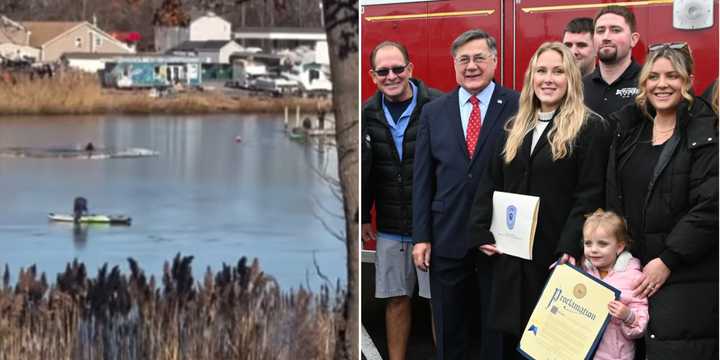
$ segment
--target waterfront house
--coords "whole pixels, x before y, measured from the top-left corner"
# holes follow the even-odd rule
[[[221,40],[228,41],[232,39],[232,24],[228,21],[217,15],[212,12],[209,12],[204,15],[192,20],[189,26],[189,41],[198,41]]]
[[[232,75],[232,71],[230,58],[232,54],[240,52],[244,49],[238,44],[231,40],[209,40],[205,41],[187,41],[166,52],[166,55],[198,57],[202,63],[203,80],[211,80],[226,81],[231,79]]]
[[[143,56],[126,56],[107,59],[105,65],[103,82],[107,86],[119,88],[166,88],[171,86],[180,85],[190,87],[195,87],[201,85],[202,78],[201,63],[199,58],[158,55],[145,55]]]
[[[39,58],[39,49],[29,46],[30,36],[30,31],[20,23],[12,20],[4,16],[0,15],[0,59],[5,59],[11,61],[18,61],[25,60],[34,61]]]
[[[200,58],[203,63],[210,64],[230,64],[230,56],[234,53],[243,51],[242,47],[234,41],[230,40],[209,40],[205,41],[187,41],[167,51],[166,54],[180,56],[191,56]]]
[[[105,68],[105,63],[111,59],[118,56],[118,54],[106,53],[78,53],[73,52],[69,53],[64,53],[59,60],[67,67],[86,72],[93,73],[97,73]]]
[[[115,39],[109,34],[89,22],[61,22],[30,21],[20,23],[30,32],[29,45],[40,50],[38,61],[47,63],[59,60],[63,53],[95,53],[128,54],[135,52],[130,47]]]
[[[247,27],[233,33],[233,38],[244,46],[260,46],[266,51],[307,46],[311,48],[313,53],[311,58],[303,59],[302,63],[312,62],[325,65],[329,65],[329,56],[326,31],[321,28],[287,27]]]
[[[232,27],[231,23],[211,12],[209,12],[204,15],[196,18],[191,21],[188,26],[157,26],[154,28],[155,36],[155,50],[160,53],[165,53],[169,50],[178,46],[188,41],[199,42],[221,40],[226,42],[232,40]]]

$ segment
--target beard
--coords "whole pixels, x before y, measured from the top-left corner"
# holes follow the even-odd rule
[[[598,53],[598,57],[599,61],[600,61],[607,64],[613,64],[617,62],[618,58],[618,54],[617,49],[612,49],[609,51],[599,51]]]
[[[602,49],[598,51],[597,56],[600,62],[609,65],[615,64],[626,57],[628,53],[621,54],[617,47],[612,47],[607,51],[602,51]]]

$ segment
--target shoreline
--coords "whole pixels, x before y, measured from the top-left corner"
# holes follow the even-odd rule
[[[88,106],[41,106],[23,107],[9,106],[0,101],[0,117],[15,116],[57,116],[80,115],[195,115],[256,113],[265,114],[283,114],[286,107],[288,108],[289,116],[293,117],[298,106],[303,114],[311,113],[316,114],[320,108],[328,113],[332,108],[332,100],[322,99],[310,99],[293,97],[283,98],[276,98],[256,96],[230,96],[218,91],[194,92],[179,94],[171,98],[150,98],[146,95],[134,91],[127,94],[113,96],[104,94],[99,97],[100,101]]]
[[[239,113],[283,113],[286,106],[293,116],[298,106],[303,113],[316,113],[321,110],[328,112],[332,109],[332,100],[322,98],[276,97],[256,95],[241,90],[222,88],[202,91],[192,89],[161,98],[149,97],[149,89],[139,90],[119,90],[102,88],[95,75],[73,72],[65,72],[53,78],[40,79],[18,78],[13,84],[0,82],[0,116],[23,116],[92,115],[122,114],[127,115],[148,115],[152,114],[169,115]]]

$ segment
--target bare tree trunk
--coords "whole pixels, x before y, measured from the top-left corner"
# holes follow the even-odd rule
[[[359,255],[358,228],[359,215],[358,162],[358,85],[357,81],[358,67],[358,7],[357,0],[323,0],[324,20],[330,53],[333,88],[333,104],[336,123],[336,136],[339,177],[342,189],[346,224],[347,274],[347,294],[345,312],[346,325],[338,335],[338,343],[345,345],[336,355],[337,359],[358,360],[359,305],[358,268]]]

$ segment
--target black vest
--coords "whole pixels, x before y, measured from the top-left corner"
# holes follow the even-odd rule
[[[422,107],[429,101],[442,94],[440,91],[426,87],[420,80],[410,79],[417,88],[417,102],[404,134],[402,147],[403,159],[399,158],[390,129],[385,117],[382,105],[382,97],[378,91],[363,107],[362,115],[363,141],[363,151],[370,154],[363,156],[363,171],[368,173],[362,175],[363,183],[363,222],[369,222],[369,212],[373,201],[376,209],[376,218],[378,231],[395,234],[410,236],[412,232],[412,191],[413,163],[416,137],[419,124],[419,118]]]

